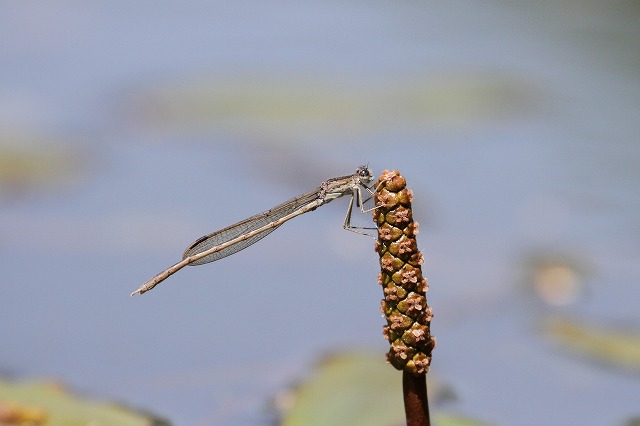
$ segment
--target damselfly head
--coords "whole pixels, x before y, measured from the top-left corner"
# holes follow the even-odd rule
[[[365,185],[373,181],[374,177],[372,172],[368,166],[369,165],[361,165],[356,171],[356,175],[358,176],[360,183],[365,184]]]

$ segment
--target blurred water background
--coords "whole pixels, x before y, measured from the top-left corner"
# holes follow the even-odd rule
[[[141,283],[179,259],[184,248],[199,237],[317,186],[325,178],[352,173],[359,164],[368,163],[377,175],[385,168],[401,170],[413,190],[431,304],[436,315],[431,330],[439,338],[431,372],[452,388],[457,398],[445,408],[497,425],[581,424],[619,426],[640,415],[640,360],[631,357],[627,363],[568,347],[552,321],[605,333],[640,334],[640,146],[640,8],[637,2],[340,2],[190,2],[10,2],[0,7],[0,372],[16,378],[54,378],[83,393],[147,409],[181,425],[257,425],[271,422],[268,406],[273,395],[302,377],[320,356],[344,348],[363,347],[385,353],[373,240],[341,230],[347,203],[344,199],[290,222],[258,244],[219,263],[183,270],[145,296],[128,297]],[[367,226],[371,216],[353,217]]]

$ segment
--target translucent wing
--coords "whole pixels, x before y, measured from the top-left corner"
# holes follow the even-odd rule
[[[268,210],[248,218],[242,221],[200,238],[190,245],[185,251],[183,255],[183,259],[196,254],[200,253],[264,226],[294,212],[300,208],[318,199],[320,192],[320,187],[316,190],[300,195],[282,203]],[[257,242],[275,230],[278,226],[271,228],[259,233],[252,237],[207,256],[191,263],[191,265],[200,265],[215,261],[233,254]]]

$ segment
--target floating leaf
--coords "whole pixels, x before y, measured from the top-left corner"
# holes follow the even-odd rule
[[[129,409],[112,403],[90,401],[70,394],[58,384],[50,382],[15,382],[0,380],[0,425],[28,425],[65,426],[107,425],[114,426],[122,425],[133,426],[156,425],[154,426],[168,425],[169,423],[158,418],[154,418],[146,414],[136,413]]]
[[[355,352],[338,354],[328,357],[320,363],[310,379],[277,399],[277,404],[282,413],[282,426],[346,425],[387,426],[404,424],[405,420],[402,391],[402,374],[387,364],[382,353]],[[472,426],[481,424],[467,419],[447,414],[434,414],[432,423],[437,426]],[[439,385],[429,376],[429,397],[431,406],[445,398],[452,398],[450,391]]]
[[[433,417],[432,422],[434,426],[487,426],[487,424],[465,417],[453,414],[441,413],[436,413]]]
[[[36,189],[55,187],[67,183],[75,178],[83,162],[81,153],[68,144],[36,135],[17,132],[3,132],[0,128],[0,197],[19,194]]]
[[[194,131],[208,131],[253,132],[269,138],[284,133],[294,138],[314,132],[336,132],[342,135],[346,132],[367,133],[389,127],[447,125],[458,126],[486,119],[508,117],[531,109],[535,101],[529,82],[507,75],[472,73],[449,73],[445,75],[424,75],[397,81],[336,81],[314,78],[295,78],[235,76],[231,78],[215,78],[171,83],[146,90],[132,98],[130,109],[144,126],[163,130]]]
[[[572,352],[609,365],[633,371],[640,372],[640,330],[619,329],[589,324],[583,324],[569,319],[555,318],[547,324],[545,330],[559,346]]]

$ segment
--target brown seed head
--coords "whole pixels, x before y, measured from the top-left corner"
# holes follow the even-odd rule
[[[425,293],[428,287],[421,270],[424,259],[417,246],[418,225],[413,219],[411,204],[414,195],[406,186],[406,179],[397,172],[385,170],[377,182],[374,198],[376,205],[373,215],[374,221],[378,227],[378,237],[375,248],[380,257],[381,271],[377,279],[383,288],[384,299],[381,303],[381,311],[386,318],[387,324],[383,329],[383,333],[390,343],[390,349],[387,355],[388,362],[398,369],[402,369],[416,375],[424,374],[430,369],[432,351],[435,346],[435,339],[430,333],[430,322],[433,316],[431,308],[427,304]]]

